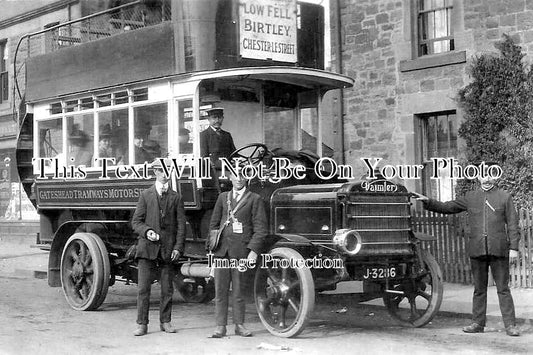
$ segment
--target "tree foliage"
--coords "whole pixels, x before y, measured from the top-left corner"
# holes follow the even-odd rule
[[[515,44],[509,36],[505,35],[502,40],[496,44],[499,54],[483,54],[474,59],[469,69],[472,80],[469,85],[459,91],[458,100],[464,111],[464,120],[459,129],[459,136],[466,141],[466,164],[478,164],[482,161],[496,161],[505,172],[499,183],[512,193],[518,205],[522,207],[533,207],[533,126],[532,117],[533,101],[533,74],[530,66],[524,63],[521,47]],[[456,192],[460,194],[472,186],[467,181],[460,181]]]

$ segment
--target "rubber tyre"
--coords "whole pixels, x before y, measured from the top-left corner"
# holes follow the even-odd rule
[[[421,249],[421,258],[427,273],[416,280],[416,284],[414,292],[410,292],[412,300],[409,300],[409,296],[387,293],[383,297],[384,303],[390,315],[401,323],[402,325],[410,327],[422,327],[431,321],[438,312],[443,298],[443,277],[439,266],[434,257],[427,251]],[[402,283],[395,284],[392,289],[396,291],[404,291],[409,289],[409,284],[412,280],[407,280]],[[423,310],[413,309],[413,301],[415,305],[424,304]]]
[[[259,317],[267,330],[275,336],[287,338],[299,335],[305,328],[312,314],[315,303],[315,292],[312,274],[309,268],[263,268],[259,264],[254,281],[254,298]],[[275,248],[268,253],[274,258],[293,260],[303,260],[302,255],[295,250],[288,248]],[[292,315],[291,320],[286,322],[287,313],[289,310]],[[285,294],[280,290],[288,290]],[[281,321],[278,319],[281,313]],[[276,308],[280,313],[275,312]]]
[[[81,311],[88,311],[97,309],[103,302],[107,294],[110,277],[110,267],[106,249],[101,240],[98,236],[92,233],[75,233],[68,239],[62,252],[60,274],[63,292],[68,303],[73,309]]]

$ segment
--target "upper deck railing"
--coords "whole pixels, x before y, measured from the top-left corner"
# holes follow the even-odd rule
[[[44,32],[45,41],[47,42],[46,50],[55,51],[62,48],[89,42],[121,33],[158,24],[171,19],[170,6],[170,2],[166,1],[156,2],[156,5],[148,7],[145,2],[139,1],[127,4],[111,9],[77,20],[51,27],[48,31]]]
[[[150,2],[139,0],[64,23],[52,23],[42,30],[33,33],[27,34],[21,38],[17,46],[14,57],[14,70],[15,86],[19,99],[23,97],[19,85],[19,75],[24,67],[26,58],[47,53],[109,37],[122,33],[159,24],[171,20],[171,5],[170,0],[163,0]]]

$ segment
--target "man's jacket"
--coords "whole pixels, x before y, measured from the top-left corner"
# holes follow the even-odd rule
[[[263,201],[259,195],[255,193],[250,193],[246,196],[240,197],[246,199],[237,210],[235,214],[236,219],[242,224],[242,233],[234,233],[231,221],[224,229],[218,246],[213,252],[215,257],[223,257],[227,256],[231,258],[242,259],[246,258],[250,250],[260,254],[263,246],[264,240],[268,233],[267,224],[267,218]],[[210,226],[210,230],[218,229],[224,225],[228,215],[227,198],[227,193],[232,194],[232,190],[220,194],[216,202],[211,219]],[[232,207],[238,205],[230,198],[232,202]]]
[[[221,129],[217,134],[211,127],[209,127],[200,133],[200,151],[201,157],[211,157],[211,163],[216,166],[220,166],[219,158],[228,158],[236,149],[232,137],[230,133]]]
[[[424,201],[424,207],[428,210],[447,214],[456,213],[467,211],[468,215],[467,229],[469,257],[475,257],[489,255],[507,257],[509,253],[509,249],[518,250],[518,243],[520,238],[517,213],[514,206],[511,195],[507,192],[495,187],[488,191],[478,190],[467,192],[464,197],[454,200],[446,202],[441,202],[434,200]]]
[[[171,254],[173,249],[178,250],[182,255],[184,250],[185,234],[185,217],[183,204],[178,193],[170,189],[167,192],[166,202],[164,206],[160,206],[158,194],[154,185],[142,192],[136,207],[132,220],[132,228],[139,234],[137,249],[135,258],[143,258],[153,260],[157,258],[159,251],[163,260],[167,262],[171,261]],[[147,239],[146,232],[151,229],[160,235],[160,240],[154,242]],[[162,211],[165,217],[162,217]]]

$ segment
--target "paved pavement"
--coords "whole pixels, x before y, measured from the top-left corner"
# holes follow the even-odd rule
[[[7,275],[15,277],[34,277],[45,278],[48,262],[48,252],[30,246],[35,242],[35,237],[13,238],[0,236],[0,275]],[[439,315],[469,318],[471,313],[473,286],[448,283],[444,283],[444,295]],[[529,329],[533,326],[533,288],[513,288],[511,291],[513,296],[518,324]],[[488,291],[487,319],[500,323],[501,319],[496,288],[492,285]],[[366,303],[378,306],[384,306],[380,298]]]

